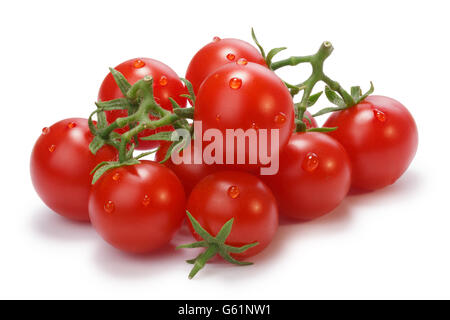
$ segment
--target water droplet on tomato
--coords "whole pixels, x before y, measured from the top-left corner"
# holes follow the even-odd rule
[[[67,125],[68,128],[71,129],[75,127],[76,125],[77,124],[73,122],[69,122]]]
[[[168,80],[166,76],[161,76],[161,78],[159,80],[159,84],[162,86],[166,86],[168,84]]]
[[[213,36],[213,41],[216,42],[220,41],[222,39],[220,37],[216,36],[214,38]]]
[[[312,172],[317,169],[317,168],[319,164],[319,158],[315,153],[311,152],[309,152],[306,156],[302,164],[302,168],[308,172]]]
[[[220,113],[219,115],[218,113],[216,116],[216,121],[220,121],[221,117]]]
[[[141,68],[145,66],[145,62],[139,59],[137,59],[133,62],[135,63],[133,64],[135,68]]]
[[[235,90],[239,89],[242,85],[242,80],[239,78],[233,77],[235,78],[230,79],[229,84],[230,88],[234,89]]]
[[[112,178],[114,181],[118,181],[120,178],[120,173],[117,172],[113,174]]]
[[[257,130],[259,129],[258,125],[254,122],[252,122],[251,127],[252,129]]]
[[[48,127],[44,127],[42,130],[42,135],[47,135],[49,133],[50,129]]]
[[[277,125],[283,125],[286,121],[286,115],[284,113],[280,112],[276,115],[275,114],[274,120]]]
[[[243,58],[241,58],[237,60],[237,64],[242,65],[247,65],[248,63],[247,59]]]
[[[114,201],[108,200],[110,201],[106,201],[106,203],[104,205],[104,209],[107,213],[111,213],[115,210],[115,206],[113,202]]]
[[[144,196],[142,203],[145,207],[149,205],[150,201],[150,198],[147,194],[145,195]]]
[[[54,152],[54,151],[56,147],[54,144],[50,145],[48,148],[49,152]]]
[[[234,61],[235,59],[235,55],[231,53],[228,53],[226,56],[226,58],[230,61]]]
[[[239,196],[240,192],[238,187],[236,186],[232,186],[228,188],[228,194],[232,199],[236,199]]]
[[[386,121],[386,117],[385,113],[382,112],[382,111],[375,109],[373,111],[375,116],[380,122],[384,122]]]

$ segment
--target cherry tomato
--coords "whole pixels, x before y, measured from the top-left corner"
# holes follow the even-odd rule
[[[270,189],[258,178],[248,173],[235,171],[221,171],[210,175],[199,182],[192,192],[188,200],[187,209],[192,215],[211,235],[216,236],[221,227],[230,219],[234,218],[232,230],[225,243],[234,246],[241,246],[255,242],[259,242],[258,246],[253,247],[242,253],[236,254],[230,254],[235,258],[241,260],[261,252],[271,241],[278,227],[278,213],[275,199]],[[199,236],[194,232],[191,224],[189,223],[193,236],[200,240]]]
[[[406,170],[414,157],[418,146],[418,134],[416,125],[412,116],[406,108],[396,100],[382,96],[370,96],[362,102],[348,109],[333,113],[323,126],[330,127],[339,127],[336,131],[330,132],[329,135],[341,142],[347,151],[352,163],[352,186],[359,189],[372,190],[378,189],[394,183]]]
[[[121,250],[134,253],[144,253],[156,250],[169,242],[176,231],[180,228],[185,216],[185,196],[183,188],[179,180],[172,171],[160,164],[142,159],[140,164],[122,167],[108,171],[98,180],[92,188],[89,200],[89,214],[93,225],[97,232],[111,245]]]
[[[246,59],[247,61],[256,63],[265,66],[267,66],[264,59],[258,50],[250,44],[244,41],[237,39],[220,39],[216,37],[213,41],[199,50],[192,59],[188,67],[186,74],[186,78],[192,83],[195,94],[197,94],[201,84],[210,74],[220,67],[231,62],[236,62],[240,59]]]
[[[192,142],[191,145],[179,153],[181,158],[184,152],[190,152],[191,156],[191,162],[187,163],[174,164],[170,158],[163,164],[169,168],[175,173],[182,183],[185,189],[186,195],[190,194],[192,190],[199,181],[208,175],[218,170],[217,166],[205,164],[203,160],[201,164],[195,164],[193,160],[196,156],[196,152],[198,158],[202,157],[202,149],[196,150],[194,146]],[[160,147],[156,153],[155,157],[155,161],[161,162],[165,158],[167,151],[170,145],[170,142],[165,141],[161,143]]]
[[[348,192],[351,181],[351,168],[350,161],[344,148],[339,142],[323,133],[316,132],[294,133],[288,144],[281,154],[279,172],[275,175],[260,176],[273,191],[279,206],[280,214],[293,218],[303,220],[310,220],[330,212],[340,204]]]
[[[68,218],[76,220],[89,221],[88,210],[88,199],[91,186],[92,177],[90,173],[99,162],[117,160],[118,155],[115,148],[108,146],[104,146],[94,156],[89,149],[89,145],[93,138],[88,126],[88,119],[76,118],[69,118],[58,122],[49,127],[44,128],[34,147],[32,152],[30,166],[32,182],[37,193],[47,206],[59,214]]]
[[[172,112],[172,106],[169,98],[173,98],[181,107],[185,107],[187,103],[187,99],[179,96],[188,92],[176,73],[167,65],[159,61],[148,58],[139,58],[126,61],[118,65],[115,69],[123,74],[130,84],[133,84],[147,75],[153,76],[153,86],[155,101],[163,108]],[[111,73],[109,73],[104,80],[100,88],[98,96],[98,101],[107,101],[123,97],[123,96]],[[110,123],[120,117],[124,117],[128,115],[127,110],[114,110],[106,112],[107,119]],[[139,140],[139,144],[135,149],[149,149],[157,147],[160,141],[149,141]],[[166,126],[154,130],[146,129],[137,136],[142,137],[151,135],[157,132],[174,130],[172,126]],[[115,130],[122,133],[128,130],[128,127]],[[156,117],[150,116],[151,120]]]
[[[260,65],[249,62],[247,64],[231,63],[219,68],[204,81],[197,96],[194,119],[202,123],[203,131],[210,129],[218,129],[223,136],[224,153],[222,162],[226,162],[227,153],[234,152],[234,163],[232,167],[247,170],[251,170],[262,165],[261,158],[256,154],[256,164],[251,164],[249,156],[253,147],[257,147],[258,152],[264,148],[270,152],[272,146],[274,152],[278,152],[286,145],[293,130],[294,116],[292,97],[284,84],[274,72]],[[226,133],[228,129],[241,129],[245,131],[249,129],[255,129],[257,138],[254,143],[246,143],[244,148],[239,148],[238,140],[234,137],[234,149],[226,143]],[[272,129],[277,129],[279,134],[277,141],[272,145],[271,140]],[[261,134],[260,129],[267,129],[267,142],[258,140]],[[238,154],[245,157],[245,164],[237,164],[239,159]]]

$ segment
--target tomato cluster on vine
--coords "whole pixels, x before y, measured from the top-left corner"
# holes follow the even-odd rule
[[[394,183],[407,169],[414,157],[418,143],[417,127],[411,114],[401,103],[391,98],[373,95],[373,85],[364,95],[357,85],[348,91],[324,73],[323,64],[333,50],[331,42],[324,42],[315,54],[272,61],[286,47],[276,48],[266,53],[251,30],[257,48],[242,40],[215,38],[196,53],[188,66],[185,79],[180,78],[167,64],[145,57],[128,60],[111,69],[99,88],[97,107],[87,119],[69,118],[44,128],[33,149],[31,156],[31,178],[36,191],[46,205],[58,214],[73,220],[89,221],[105,241],[123,251],[137,253],[151,252],[168,244],[187,218],[187,223],[196,241],[177,248],[206,248],[201,254],[187,262],[193,264],[190,279],[216,254],[227,261],[239,265],[251,264],[243,260],[260,252],[267,247],[277,232],[279,215],[302,221],[308,221],[333,212],[345,198],[350,189],[376,190]],[[305,63],[312,65],[312,74],[305,80],[294,85],[284,81],[274,72],[278,69]],[[324,95],[333,104],[314,113],[308,109],[318,102],[323,92],[312,93],[318,82],[325,83]],[[320,128],[315,118],[329,113],[329,117]],[[240,132],[245,133],[242,145],[238,141]],[[153,152],[155,160],[142,160]],[[134,150],[152,150],[138,155]],[[190,139],[180,136],[182,132],[189,134]],[[293,101],[297,94],[301,97],[298,103]]]

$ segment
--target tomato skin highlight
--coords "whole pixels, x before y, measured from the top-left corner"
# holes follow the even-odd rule
[[[287,146],[280,155],[280,166],[277,174],[261,176],[262,180],[270,187],[276,197],[279,208],[280,214],[289,217],[300,220],[311,220],[319,217],[335,209],[342,201],[349,191],[351,180],[351,167],[349,158],[343,146],[337,141],[323,133],[317,132],[294,133]]]
[[[202,122],[203,131],[210,129],[218,129],[222,133],[224,150],[223,163],[226,163],[226,153],[234,152],[234,164],[227,167],[231,169],[237,169],[253,172],[262,165],[259,158],[256,164],[249,164],[250,147],[247,142],[244,150],[237,147],[236,138],[233,149],[226,150],[226,130],[231,129],[241,129],[245,131],[249,129],[256,129],[258,138],[260,134],[259,129],[267,129],[268,141],[264,145],[257,142],[258,150],[263,147],[270,151],[271,147],[270,135],[272,129],[279,129],[279,139],[274,147],[276,151],[280,150],[286,145],[293,130],[294,120],[294,108],[292,98],[287,88],[274,72],[260,65],[250,62],[244,66],[234,63],[223,66],[211,74],[203,83],[197,96],[194,119]],[[237,164],[238,154],[244,154],[246,160],[244,164]],[[239,88],[233,88],[233,79],[238,79],[242,81]]]
[[[142,159],[140,164],[122,167],[108,171],[98,180],[92,188],[89,200],[89,213],[92,224],[96,230],[109,244],[123,251],[134,253],[146,253],[157,250],[167,244],[181,225],[185,216],[185,205],[186,201],[184,191],[180,181],[172,171],[160,164]]]
[[[260,252],[269,245],[278,227],[278,212],[275,199],[271,191],[260,179],[248,173],[236,171],[221,171],[210,175],[199,182],[192,192],[188,200],[187,209],[202,226],[207,231],[214,236],[229,219],[234,218],[232,230],[225,243],[234,246],[242,246],[256,241],[260,244],[242,253],[236,254],[231,254],[234,259],[243,260]],[[200,242],[201,239],[193,229],[190,223],[188,224],[193,234]],[[229,189],[234,187],[238,189]]]
[[[227,39],[221,39],[217,41],[210,42],[198,51],[191,60],[186,73],[186,79],[192,83],[195,94],[197,94],[202,83],[210,74],[222,66],[229,63],[235,63],[240,59],[244,58],[249,62],[253,62],[267,67],[265,60],[257,49],[247,42],[237,39],[229,38]]]
[[[89,149],[89,144],[93,138],[88,126],[88,119],[78,118],[69,118],[58,122],[45,129],[36,142],[31,155],[30,168],[32,183],[39,196],[48,207],[57,213],[67,218],[82,221],[89,221],[88,208],[88,201],[92,178],[91,172],[97,164],[103,161],[115,161],[118,157],[117,150],[110,146],[104,146],[94,156]]]
[[[163,108],[172,112],[172,106],[169,98],[173,98],[183,109],[187,104],[187,99],[179,95],[188,93],[183,83],[175,72],[167,65],[157,60],[148,58],[129,59],[115,67],[116,70],[122,73],[131,85],[140,80],[147,75],[153,76],[153,86],[155,101]],[[98,95],[98,101],[107,101],[124,97],[116,83],[111,73],[108,73],[101,85]],[[109,123],[113,122],[120,117],[126,117],[129,113],[125,110],[115,110],[105,112]],[[135,148],[142,150],[156,148],[160,143],[160,141],[151,141],[139,140],[139,145]],[[142,137],[151,135],[157,132],[174,130],[172,126],[164,126],[154,130],[146,129],[137,136]],[[115,130],[121,134],[129,129],[128,127]],[[156,119],[156,117],[150,116],[150,119]]]
[[[327,127],[338,127],[338,129],[328,134],[340,142],[346,148],[352,163],[352,186],[357,189],[370,190],[380,189],[393,183],[405,172],[415,155],[418,144],[418,134],[415,122],[409,111],[399,102],[391,98],[376,95],[367,97],[363,102],[348,109],[333,113],[323,125]]]

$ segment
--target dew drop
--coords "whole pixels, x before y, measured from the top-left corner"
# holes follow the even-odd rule
[[[113,202],[114,201],[108,200],[110,201],[106,201],[106,203],[104,205],[104,209],[107,213],[111,213],[115,210],[115,206]]]
[[[230,186],[228,189],[228,194],[232,199],[236,199],[239,196],[240,192],[238,187],[236,186]]]
[[[50,129],[48,127],[44,127],[42,130],[42,135],[47,135],[49,133]]]
[[[283,113],[281,112],[276,115],[275,114],[274,120],[277,125],[283,125],[286,121],[286,115]]]
[[[319,158],[315,153],[311,152],[309,152],[306,156],[302,164],[302,168],[308,172],[312,172],[317,169],[317,168],[319,164]]]
[[[233,77],[235,78],[230,79],[229,84],[230,88],[234,89],[235,90],[239,89],[242,85],[242,80],[239,78]]]
[[[75,127],[76,127],[76,123],[72,122],[69,122],[67,125],[68,128],[71,129]]]
[[[54,151],[56,147],[54,144],[50,145],[48,148],[49,152],[54,152]]]
[[[144,194],[144,197],[142,201],[142,203],[145,207],[149,205],[150,201],[150,197],[146,194],[145,196]]]
[[[247,65],[248,63],[247,59],[243,58],[241,58],[237,60],[237,64],[242,65]]]
[[[254,122],[252,122],[251,127],[252,129],[257,130],[259,129],[258,125]]]
[[[213,36],[213,41],[216,42],[220,41],[222,39],[220,37],[216,36],[214,38]]]
[[[235,59],[235,55],[231,53],[228,53],[226,56],[226,58],[230,61],[234,61]]]
[[[137,59],[133,62],[135,63],[133,64],[135,68],[141,68],[145,66],[145,62],[139,59]]]
[[[383,112],[376,109],[373,110],[375,117],[381,122],[385,122],[386,120],[386,116],[384,112],[383,114]]]
[[[166,86],[168,84],[168,80],[166,76],[161,76],[161,78],[159,80],[159,84],[162,86]]]
[[[220,121],[221,117],[220,113],[219,115],[218,113],[216,116],[216,121]]]
[[[112,178],[114,181],[118,181],[120,178],[120,173],[117,172],[113,174]]]

